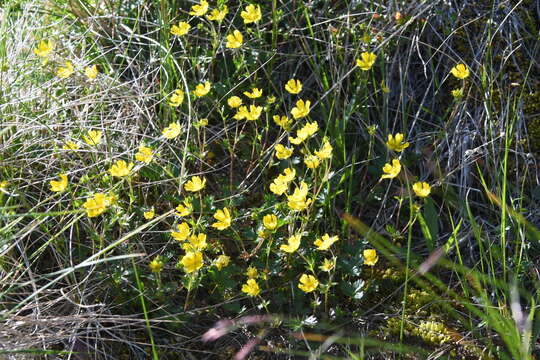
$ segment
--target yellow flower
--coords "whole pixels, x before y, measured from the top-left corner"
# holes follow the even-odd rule
[[[143,215],[145,219],[150,220],[154,218],[155,214],[154,208],[153,207],[147,211],[144,212]]]
[[[287,116],[283,116],[275,115],[273,117],[274,122],[279,126],[284,129],[288,129],[291,123],[291,121]]]
[[[308,192],[308,187],[306,183],[302,181],[300,184],[300,186],[295,189],[292,195],[288,195],[287,198],[288,202],[288,206],[292,209],[298,211],[304,210],[311,202],[311,200],[306,199]]]
[[[272,104],[276,101],[276,97],[274,96],[268,96],[267,98],[267,102],[268,104]]]
[[[0,189],[1,191],[5,191],[6,187],[7,188],[9,184],[9,182],[4,180],[5,181],[0,181]]]
[[[77,143],[70,141],[66,141],[65,145],[63,147],[64,150],[76,150],[80,148],[80,147]]]
[[[387,146],[392,150],[397,151],[395,152],[400,152],[407,148],[410,144],[407,142],[403,143],[404,135],[398,132],[395,136],[388,134]]]
[[[298,286],[301,290],[307,293],[314,291],[318,286],[319,284],[317,278],[312,275],[302,274],[300,278],[300,282]]]
[[[317,157],[321,160],[327,159],[332,157],[332,153],[333,149],[329,142],[327,141],[325,141],[323,145],[319,151],[316,151],[314,152]]]
[[[291,79],[286,83],[285,88],[285,90],[292,94],[297,94],[301,92],[302,88],[302,84],[300,81],[300,80]]]
[[[254,88],[250,91],[252,92],[246,91],[243,94],[249,98],[253,99],[258,98],[262,96],[263,91],[262,89]]]
[[[376,55],[374,53],[370,52],[365,52],[361,53],[361,59],[357,59],[355,64],[363,70],[366,71],[370,70],[373,65],[374,64],[376,59]]]
[[[61,192],[65,190],[67,188],[68,184],[68,179],[66,174],[59,174],[60,181],[52,180],[50,182],[50,190],[54,192]]]
[[[182,36],[187,34],[191,27],[187,22],[179,22],[178,25],[174,25],[174,23],[171,28],[170,33],[177,36]]]
[[[205,0],[201,0],[200,3],[191,7],[191,12],[190,10],[189,15],[197,16],[201,16],[205,15],[208,10],[208,2]]]
[[[271,192],[272,192],[277,195],[282,195],[288,188],[288,183],[286,182],[281,181],[278,176],[269,186]]]
[[[416,195],[420,197],[426,197],[430,195],[431,188],[429,184],[425,182],[417,182],[413,185],[413,189]]]
[[[262,17],[261,10],[259,5],[256,6],[252,4],[246,6],[245,10],[241,12],[241,16],[244,20],[244,23],[247,24],[260,21]]]
[[[226,47],[229,48],[233,49],[241,47],[243,43],[243,36],[240,31],[236,30],[234,30],[232,34],[227,35],[226,40],[227,38]]]
[[[154,154],[152,148],[144,146],[145,145],[140,145],[138,149],[138,151],[135,155],[135,159],[138,161],[144,162],[144,163],[148,164],[153,160]]]
[[[263,107],[261,106],[250,105],[249,108],[250,110],[246,117],[247,120],[253,121],[258,119],[262,113]]]
[[[260,289],[258,283],[253,279],[248,279],[245,285],[244,283],[242,287],[242,292],[243,292],[250,296],[256,296],[260,293]]]
[[[91,66],[86,66],[84,72],[88,79],[92,80],[96,79],[97,76],[99,72],[98,73],[97,66],[95,65]]]
[[[112,176],[119,177],[124,177],[130,174],[131,171],[134,166],[134,164],[130,162],[129,164],[125,162],[127,161],[122,160],[118,160],[113,164],[109,170],[109,172]]]
[[[278,217],[272,214],[268,214],[263,217],[263,226],[268,230],[272,231],[276,229],[278,225]]]
[[[375,249],[367,249],[363,251],[364,263],[366,265],[370,266],[374,266],[378,261],[378,257],[377,253]]]
[[[193,209],[193,207],[190,201],[184,199],[183,204],[179,204],[176,208],[176,215],[180,217],[183,217],[188,216],[192,213]]]
[[[384,165],[383,170],[384,174],[381,176],[381,180],[384,179],[389,179],[397,177],[401,170],[401,165],[398,159],[394,159],[393,158],[392,163],[393,164],[387,163]]]
[[[463,95],[463,90],[461,89],[455,89],[451,91],[452,96],[456,99],[458,99],[462,97]]]
[[[39,57],[43,57],[45,58],[49,56],[52,51],[54,47],[54,42],[50,40],[42,40],[34,50],[34,54]]]
[[[177,231],[173,231],[172,230],[171,235],[175,240],[182,241],[186,240],[189,236],[191,230],[188,223],[187,222],[183,222],[177,225]]]
[[[186,253],[182,258],[180,262],[183,266],[186,273],[191,273],[198,270],[199,269],[203,266],[203,257],[201,252],[191,252],[191,251]]]
[[[256,279],[258,277],[258,273],[257,268],[256,268],[253,266],[249,266],[246,271],[246,274],[249,279]]]
[[[308,123],[302,127],[303,128],[297,130],[297,137],[295,138],[289,137],[289,141],[294,144],[297,145],[301,144],[304,141],[313,135],[318,131],[318,123],[316,122],[311,122],[313,123]]]
[[[206,179],[198,176],[192,176],[191,179],[184,184],[184,189],[187,191],[193,192],[197,192],[201,190],[205,187],[206,181]]]
[[[187,251],[193,251],[197,250],[201,251],[205,249],[207,247],[206,238],[206,234],[202,233],[198,233],[200,234],[192,234],[189,238],[189,242],[183,244],[183,249]]]
[[[304,157],[304,162],[308,168],[313,169],[317,168],[320,164],[320,161],[318,157],[314,155],[308,155]]]
[[[212,228],[213,227],[221,231],[231,226],[232,219],[231,216],[229,209],[225,207],[226,208],[220,209],[218,209],[214,215],[214,218],[219,221],[212,224]]]
[[[291,110],[291,113],[294,118],[295,119],[299,119],[304,117],[308,115],[310,111],[310,106],[311,102],[308,100],[305,102],[301,99],[296,102],[296,106]]]
[[[224,7],[220,10],[216,9],[213,9],[209,15],[207,15],[207,18],[212,21],[222,21],[228,13],[228,7],[225,5],[222,6]]]
[[[73,74],[74,70],[72,63],[70,61],[66,61],[64,67],[59,67],[57,71],[57,76],[63,79],[66,78],[67,78]]]
[[[108,196],[102,193],[96,193],[92,198],[88,198],[83,205],[87,213],[87,217],[94,217],[98,216],[107,210],[107,209],[115,200],[113,196]]]
[[[89,145],[94,146],[99,145],[101,142],[102,132],[97,130],[89,130],[85,136],[83,136],[83,140]]]
[[[240,106],[237,111],[233,118],[237,120],[242,120],[247,118],[250,116],[250,112],[248,110],[246,106]]]
[[[463,64],[458,64],[452,68],[451,71],[452,75],[459,79],[464,79],[468,77],[470,73],[468,68],[467,65]]]
[[[289,237],[288,242],[287,244],[280,245],[280,249],[288,253],[293,253],[299,248],[301,241],[301,239],[302,235],[298,234]]]
[[[281,144],[277,144],[275,147],[275,152],[276,150],[275,156],[279,159],[281,160],[289,158],[292,154],[293,152],[293,148],[289,148],[284,146]]]
[[[173,107],[177,107],[181,105],[183,101],[184,97],[184,93],[182,90],[178,89],[176,89],[169,99],[169,105]]]
[[[181,127],[179,123],[177,122],[173,122],[175,123],[170,123],[164,130],[163,128],[162,135],[167,139],[173,139],[180,135],[181,131]]]
[[[149,263],[149,267],[152,273],[157,273],[161,272],[163,267],[163,263],[160,257],[161,256],[157,256]]]
[[[202,97],[206,95],[210,92],[211,87],[211,83],[207,81],[206,82],[198,84],[193,92],[195,96],[200,97]]]
[[[208,123],[209,123],[207,118],[204,118],[200,120],[193,125],[196,127],[204,127],[208,125]]]
[[[331,247],[332,244],[339,240],[339,239],[338,235],[330,237],[328,234],[324,234],[320,239],[315,240],[314,245],[318,247],[317,249],[322,251],[327,250]]]
[[[321,269],[323,271],[328,272],[332,270],[335,266],[335,262],[334,260],[330,260],[325,258],[322,265],[318,268]]]
[[[294,180],[296,173],[294,168],[286,168],[281,176],[283,177],[283,181],[288,182],[290,182]]]
[[[242,105],[242,100],[240,97],[236,96],[232,96],[227,100],[228,106],[232,108],[236,108]]]
[[[215,260],[215,264],[218,269],[219,270],[220,270],[228,265],[230,261],[230,257],[226,255],[222,254]]]

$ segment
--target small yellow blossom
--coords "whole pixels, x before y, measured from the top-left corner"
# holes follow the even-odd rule
[[[261,10],[259,5],[256,6],[252,4],[246,6],[245,10],[241,12],[241,16],[244,20],[244,23],[247,24],[260,21],[262,17]]]
[[[455,89],[451,91],[452,96],[456,99],[460,99],[463,95],[463,90],[461,89]]]
[[[131,171],[134,166],[134,165],[131,161],[129,164],[125,162],[127,161],[122,160],[118,160],[113,164],[109,170],[109,172],[112,176],[119,177],[124,177],[130,174]]]
[[[278,176],[269,186],[271,192],[272,192],[277,195],[282,195],[288,188],[288,183],[286,182],[281,181]]]
[[[240,97],[236,96],[232,96],[227,100],[228,106],[232,108],[236,108],[242,105],[242,100]]]
[[[311,169],[313,169],[317,168],[320,164],[320,160],[317,156],[313,155],[306,155],[304,158],[304,162],[307,167]]]
[[[243,94],[249,98],[253,99],[258,98],[262,96],[263,91],[262,89],[254,88],[250,91],[252,92],[246,91]]]
[[[229,11],[227,6],[225,5],[224,4],[221,10],[217,9],[213,9],[207,17],[209,20],[213,21],[217,21],[219,22],[223,20],[228,13]]]
[[[183,217],[188,216],[192,213],[193,209],[193,205],[192,204],[189,200],[185,199],[182,204],[180,204],[175,208],[176,212],[175,214],[180,217]]]
[[[206,82],[198,84],[193,92],[195,96],[200,97],[202,97],[206,95],[210,92],[211,88],[211,83],[207,81]]]
[[[254,121],[258,119],[262,113],[263,107],[261,106],[250,105],[249,107],[249,111],[246,117],[247,120]]]
[[[329,142],[327,141],[325,141],[323,145],[319,151],[316,151],[314,152],[317,157],[321,160],[327,159],[332,157],[332,153],[333,149]]]
[[[470,75],[469,69],[468,69],[467,65],[463,64],[458,64],[452,68],[451,71],[452,75],[453,75],[457,78],[462,80],[466,78]]]
[[[302,274],[300,278],[300,282],[298,286],[301,290],[307,293],[314,291],[318,286],[319,284],[317,278],[312,275]]]
[[[290,182],[294,180],[296,173],[294,168],[286,168],[281,176],[283,177],[283,181],[288,182]]]
[[[416,195],[420,197],[426,197],[430,195],[431,189],[430,185],[426,182],[417,182],[413,185],[413,189]]]
[[[149,220],[153,219],[155,215],[155,211],[153,207],[143,213],[143,215],[145,219]]]
[[[4,190],[8,187],[9,183],[10,182],[3,180],[5,181],[0,181],[0,190]]]
[[[200,234],[192,234],[189,238],[189,242],[183,244],[183,249],[187,251],[192,251],[196,250],[200,251],[204,250],[207,246],[206,238],[207,238],[206,234],[202,233],[198,233]]]
[[[233,49],[241,47],[243,43],[243,36],[240,31],[236,30],[234,30],[232,34],[227,35],[226,40],[227,38],[226,47],[229,48]]]
[[[403,143],[404,135],[400,133],[397,133],[394,137],[392,134],[388,134],[387,146],[392,150],[397,151],[395,152],[400,152],[410,146],[409,142],[407,142]]]
[[[335,261],[333,260],[327,259],[325,258],[322,265],[318,268],[321,270],[327,272],[331,271],[335,266]]]
[[[391,179],[397,177],[401,170],[401,165],[398,159],[394,159],[393,158],[392,163],[393,164],[387,163],[384,165],[383,170],[384,174],[381,176],[381,180],[384,179]]]
[[[166,139],[173,139],[180,135],[181,131],[181,127],[179,123],[177,122],[173,122],[175,123],[170,123],[167,127],[163,129],[162,134]]]
[[[291,110],[291,113],[294,118],[295,119],[299,119],[305,117],[309,114],[311,102],[308,100],[304,102],[305,101],[301,99],[296,102],[296,106]]]
[[[143,145],[139,145],[138,151],[135,155],[135,159],[138,161],[144,162],[144,163],[148,164],[153,160],[154,154],[152,148]]]
[[[363,70],[366,71],[370,70],[373,65],[374,64],[376,59],[376,55],[374,53],[370,52],[365,52],[361,53],[361,59],[357,59],[355,64]]]
[[[230,257],[226,255],[222,254],[216,259],[214,263],[216,266],[218,270],[220,270],[228,265],[230,261]]]
[[[83,141],[84,139],[85,143],[91,146],[96,146],[100,144],[102,136],[102,132],[98,130],[89,130],[85,136],[83,136]]]
[[[182,241],[186,240],[189,236],[191,230],[188,223],[187,222],[183,222],[177,225],[177,231],[173,231],[172,230],[171,235],[175,240]]]
[[[159,273],[161,272],[163,267],[163,263],[160,257],[161,256],[156,256],[149,264],[149,268],[151,272],[155,273]]]
[[[313,123],[308,123],[302,127],[303,128],[297,130],[297,134],[296,138],[289,137],[289,141],[294,144],[297,145],[301,144],[303,142],[307,139],[315,134],[318,130],[318,123],[316,122],[311,122]]]
[[[287,116],[283,116],[275,115],[273,117],[274,122],[279,126],[282,128],[287,130],[289,127],[291,123],[291,121]]]
[[[206,179],[198,176],[192,176],[191,179],[184,184],[184,189],[187,191],[193,192],[197,192],[201,190],[205,187],[206,181]]]
[[[218,209],[214,215],[214,218],[219,221],[212,224],[212,228],[213,227],[221,231],[231,226],[232,219],[231,216],[229,209],[225,207],[226,208],[220,209]]]
[[[276,229],[278,225],[278,219],[276,215],[272,214],[268,214],[263,217],[263,226],[268,230],[272,231]]]
[[[250,115],[250,113],[247,108],[246,106],[240,106],[237,111],[237,112],[233,117],[234,119],[239,120],[247,119]]]
[[[275,147],[275,156],[279,159],[281,160],[289,158],[292,154],[293,152],[293,148],[288,148],[281,144],[277,144]]]
[[[374,266],[378,261],[378,257],[377,253],[375,249],[365,249],[363,252],[364,264],[370,266]]]
[[[59,67],[57,70],[57,76],[62,79],[67,78],[73,74],[74,73],[74,69],[72,64],[70,61],[66,61],[64,67]]]
[[[178,89],[176,89],[170,97],[169,100],[169,105],[173,107],[177,107],[181,105],[184,99],[184,93],[182,90]]]
[[[253,266],[249,266],[246,271],[246,274],[249,279],[256,279],[258,277],[258,273],[257,268],[256,268]]]
[[[87,66],[84,70],[85,74],[89,80],[93,80],[96,79],[97,76],[99,72],[98,73],[97,66],[95,65],[91,66]]]
[[[68,179],[66,174],[60,174],[58,175],[61,180],[57,181],[55,180],[51,180],[50,183],[50,190],[54,192],[61,192],[65,190],[67,188],[68,184]]]
[[[207,126],[209,122],[207,118],[204,118],[200,120],[193,125],[198,128],[199,127],[203,127]]]
[[[191,7],[191,12],[190,10],[189,15],[196,16],[204,16],[208,10],[208,8],[209,6],[207,1],[205,0],[201,0],[200,3]]]
[[[258,283],[253,279],[248,279],[245,285],[244,283],[242,287],[242,292],[243,292],[250,296],[256,296],[260,293],[260,289]]]
[[[203,256],[201,252],[191,252],[191,251],[186,253],[186,255],[184,255],[180,261],[186,272],[187,273],[191,273],[198,270],[199,269],[203,266]]]
[[[61,147],[65,150],[77,150],[81,147],[76,143],[71,141],[66,141],[63,147]]]
[[[47,58],[50,54],[52,51],[54,47],[54,42],[50,40],[41,40],[38,45],[34,50],[34,54],[39,57]]]
[[[87,217],[94,217],[98,216],[107,210],[107,209],[115,200],[113,196],[109,196],[102,193],[96,193],[92,198],[88,198],[83,205],[87,213]]]
[[[186,22],[179,22],[178,25],[172,25],[170,32],[172,35],[181,36],[186,35],[190,29],[192,27]]]
[[[315,240],[314,245],[317,246],[317,249],[322,251],[327,250],[332,246],[332,244],[339,240],[339,239],[338,235],[330,237],[328,234],[324,234],[320,239]]]
[[[302,88],[302,84],[300,81],[300,80],[291,79],[286,83],[285,88],[285,90],[292,94],[297,94],[301,92]]]
[[[301,239],[302,235],[298,234],[289,237],[288,242],[287,244],[280,245],[280,249],[288,253],[293,253],[299,248],[301,241]]]
[[[268,96],[267,98],[267,102],[268,104],[272,104],[275,103],[276,99],[276,97],[274,96]]]
[[[301,211],[307,208],[311,204],[312,200],[306,198],[307,192],[307,186],[303,181],[300,186],[296,188],[292,195],[287,196],[287,200],[288,200],[287,204],[292,210]]]

